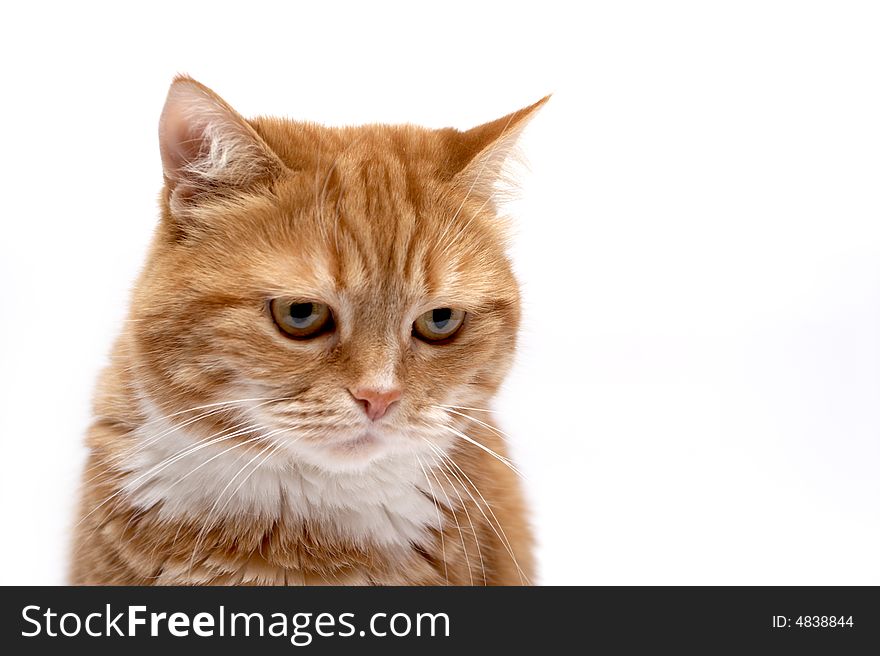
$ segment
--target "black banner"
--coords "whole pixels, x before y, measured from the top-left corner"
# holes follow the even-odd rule
[[[126,649],[140,647],[161,648],[163,655],[222,645],[259,649],[259,653],[338,653],[366,647],[390,654],[450,654],[449,649],[464,649],[466,654],[486,647],[523,653],[527,650],[553,650],[545,653],[587,653],[592,649],[631,651],[654,645],[656,651],[707,653],[739,648],[750,653],[863,653],[880,648],[880,594],[872,587],[668,587],[399,588],[41,588],[11,587],[2,589],[0,644],[6,653],[54,653],[69,649],[88,649],[89,654],[117,654]]]

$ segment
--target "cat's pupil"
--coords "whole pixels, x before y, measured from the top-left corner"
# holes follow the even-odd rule
[[[299,303],[290,305],[290,316],[296,321],[301,321],[308,318],[314,313],[313,303]]]
[[[432,310],[432,321],[438,329],[443,329],[449,321],[453,311],[449,308],[441,308]]]

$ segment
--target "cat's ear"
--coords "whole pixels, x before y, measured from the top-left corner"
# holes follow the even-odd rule
[[[549,95],[535,103],[496,120],[478,126],[464,132],[454,131],[450,137],[451,165],[454,182],[466,188],[473,197],[491,198],[499,181],[503,176],[505,164],[515,151],[517,141],[529,121],[542,106],[550,99]]]
[[[284,164],[246,120],[210,89],[187,76],[178,76],[171,85],[160,120],[159,129],[160,149],[165,179],[170,192],[169,203],[172,211],[185,209],[206,196],[246,188],[258,181],[268,179],[284,170]]]

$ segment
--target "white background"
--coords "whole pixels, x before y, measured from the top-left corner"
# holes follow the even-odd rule
[[[215,89],[244,114],[277,114],[335,124],[383,121],[469,128],[555,92],[522,140],[532,171],[523,175],[514,257],[525,292],[527,322],[520,359],[497,406],[527,477],[540,542],[541,582],[551,584],[880,584],[880,82],[880,17],[871,2],[535,3],[260,3],[155,3],[147,6],[9,3],[0,22],[2,82],[0,321],[0,452],[2,496],[0,583],[61,583],[93,382],[119,326],[154,224],[161,177],[155,127],[167,87],[175,72],[187,72]]]

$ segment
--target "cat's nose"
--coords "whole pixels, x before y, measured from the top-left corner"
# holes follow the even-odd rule
[[[401,393],[400,389],[383,390],[367,388],[351,388],[350,391],[356,400],[362,403],[365,412],[372,421],[376,421],[386,414],[389,407],[401,397]]]

